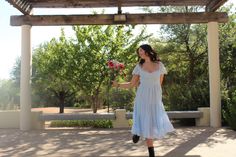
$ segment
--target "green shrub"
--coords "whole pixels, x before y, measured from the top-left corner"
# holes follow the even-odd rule
[[[50,127],[84,127],[101,128],[113,128],[112,121],[110,120],[56,120],[51,122]]]
[[[208,87],[207,82],[201,81],[196,81],[190,85],[188,84],[173,84],[166,86],[164,86],[163,91],[163,102],[167,111],[186,111],[197,110],[198,107],[205,107],[209,106],[209,91]],[[178,122],[180,125],[187,126],[194,126],[195,124],[195,119],[179,119]]]
[[[197,110],[198,107],[205,107],[209,106],[209,93],[208,88],[202,86],[205,86],[200,84],[195,83],[195,84],[190,85],[192,86],[182,84],[180,85],[177,84],[168,86],[168,87],[163,90],[163,103],[169,107],[166,107],[167,110],[177,111],[196,110]]]
[[[110,103],[112,108],[115,109],[126,109],[128,111],[133,111],[133,104],[135,93],[133,90],[116,89],[113,88],[110,93]]]
[[[89,103],[76,103],[72,106],[80,109],[86,109],[91,108],[91,104],[90,106]]]
[[[221,115],[222,113],[221,122],[222,126],[229,126],[229,125],[226,118],[226,113],[228,113],[228,105],[227,105],[229,102],[228,94],[228,90],[224,90],[224,89],[220,92],[222,92],[221,97]]]
[[[132,127],[133,123],[133,119],[129,119],[128,122],[129,126]]]
[[[226,104],[223,111],[223,118],[224,116],[226,120],[229,125],[232,129],[236,131],[236,88],[233,92],[229,92],[229,96],[227,100],[222,103]]]

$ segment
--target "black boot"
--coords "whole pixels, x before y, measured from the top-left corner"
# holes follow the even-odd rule
[[[148,147],[149,155],[149,157],[155,157],[154,147]]]
[[[139,140],[140,136],[136,135],[133,135],[132,139],[133,141],[133,143],[137,143]]]

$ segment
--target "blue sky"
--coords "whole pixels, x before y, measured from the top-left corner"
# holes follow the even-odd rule
[[[21,50],[21,27],[14,27],[10,26],[10,15],[21,15],[21,12],[20,12],[4,0],[0,0],[0,79],[8,79],[10,76],[10,72],[15,62],[16,58],[20,56]],[[33,26],[31,30],[31,34],[32,48],[34,48],[41,43],[49,40],[54,37],[58,37],[60,34],[60,28],[62,27],[56,26],[49,26],[37,27]],[[33,14],[55,14],[63,12],[63,14],[77,14],[90,13],[92,12],[86,9],[80,9],[79,13],[77,9],[70,9],[70,11],[61,9],[62,10],[48,9],[36,9]],[[148,25],[148,32],[156,33],[159,29],[159,25]],[[64,28],[67,36],[72,36],[72,31],[70,26],[66,26],[62,28]],[[117,12],[117,9],[111,9],[106,9],[106,13],[112,13]],[[226,3],[233,3],[236,5],[236,0],[230,0]],[[140,12],[140,11],[134,8],[133,12]],[[123,8],[123,12],[130,12],[130,10],[124,10]]]

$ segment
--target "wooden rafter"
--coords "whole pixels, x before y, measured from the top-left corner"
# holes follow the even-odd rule
[[[30,14],[32,9],[35,8],[96,8],[101,7],[99,8],[114,7],[118,7],[120,13],[121,7],[137,7],[158,6],[204,6],[206,7],[206,11],[210,11],[211,12],[216,10],[228,0],[5,0],[7,1],[24,14],[29,15]]]
[[[27,0],[32,4],[34,8],[61,8],[78,7],[87,8],[106,7],[117,7],[118,5],[119,0]],[[122,0],[121,7],[140,6],[187,6],[194,5],[205,6],[208,2],[210,0]]]
[[[32,7],[30,3],[26,0],[7,0],[7,1],[21,12],[26,15],[29,15],[31,13],[32,9]]]
[[[212,21],[216,21],[222,23],[228,22],[228,17],[227,13],[211,12],[201,12],[197,13],[166,13],[144,14],[120,14],[126,16],[126,21],[114,21],[114,14],[96,15],[37,15],[33,16],[29,15],[17,16],[11,16],[11,25],[14,26],[28,25],[37,26],[45,26],[68,25],[101,25],[124,24],[175,24],[198,23],[206,23]]]
[[[209,2],[206,6],[206,11],[210,12],[214,12],[215,11],[226,2],[228,1],[226,0],[213,0],[209,1]]]

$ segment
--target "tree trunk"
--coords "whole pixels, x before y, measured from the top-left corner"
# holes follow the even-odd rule
[[[95,100],[93,100],[92,105],[93,113],[97,113],[97,106]]]
[[[92,109],[93,107],[93,113],[97,113],[98,106],[99,102],[98,95],[94,95],[96,96],[93,96]]]
[[[194,75],[194,68],[195,64],[194,66],[195,63],[193,58],[190,58],[189,72],[189,84],[192,84],[195,78]]]
[[[95,95],[91,96],[92,100],[92,107],[93,113],[97,113],[97,108],[95,100],[95,96],[93,96]]]
[[[59,104],[60,108],[59,113],[64,113],[64,109],[65,97],[65,93],[66,92],[63,91],[59,92]]]
[[[97,113],[97,108],[95,103],[93,101],[93,113]]]
[[[98,106],[99,102],[99,88],[97,88],[96,91],[92,97],[92,105],[93,113],[97,113]]]
[[[188,32],[186,36],[185,35],[184,43],[185,41],[186,50],[188,54],[189,66],[188,81],[189,84],[192,84],[194,80],[194,65],[195,67],[194,63],[195,65],[194,55],[190,47],[189,39],[189,35],[190,25],[188,25],[188,29],[187,33]]]

